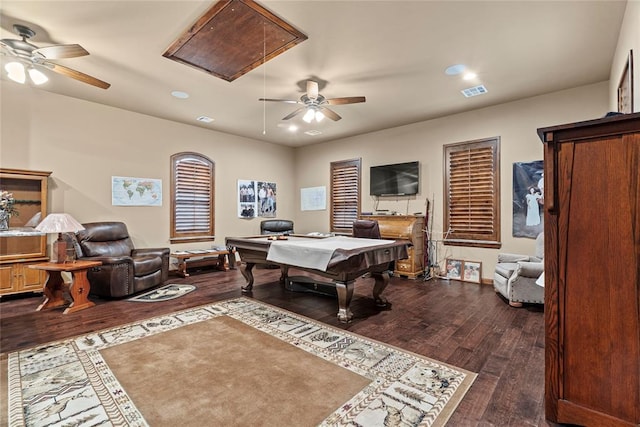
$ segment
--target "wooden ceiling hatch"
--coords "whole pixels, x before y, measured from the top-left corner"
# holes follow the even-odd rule
[[[227,81],[232,81],[307,39],[307,36],[274,14],[252,0],[219,0],[207,11],[164,52],[163,56],[178,62],[197,68]]]

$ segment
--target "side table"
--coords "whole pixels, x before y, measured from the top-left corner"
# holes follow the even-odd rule
[[[72,275],[72,281],[69,287],[69,293],[72,300],[69,306],[64,310],[63,314],[72,313],[96,305],[87,299],[90,291],[90,284],[87,278],[87,273],[90,268],[98,266],[103,263],[99,261],[75,261],[67,263],[57,263],[49,262],[29,265],[29,268],[47,271],[48,276],[44,286],[43,292],[45,296],[45,301],[38,306],[37,311],[47,308],[59,307],[68,303],[64,296],[65,286],[61,273],[68,272]]]
[[[180,251],[171,253],[170,256],[178,260],[178,270],[175,272],[182,277],[189,277],[187,270],[188,267],[200,267],[213,265],[217,269],[221,271],[226,271],[230,269],[235,269],[235,251],[231,251],[228,249],[211,249],[209,250]]]

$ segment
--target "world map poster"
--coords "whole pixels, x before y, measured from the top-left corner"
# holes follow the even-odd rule
[[[112,176],[112,206],[162,206],[162,183],[161,179],[144,178],[124,177]]]

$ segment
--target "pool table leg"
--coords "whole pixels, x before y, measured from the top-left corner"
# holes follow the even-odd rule
[[[388,305],[388,301],[382,295],[382,294],[389,282],[389,273],[385,271],[386,272],[373,272],[371,276],[375,279],[373,290],[373,296],[376,306],[381,307],[385,307]]]
[[[343,281],[335,281],[338,297],[339,310],[337,316],[340,321],[344,323],[348,323],[352,320],[353,314],[350,309],[350,305],[354,290],[354,286],[355,280],[343,282]]]
[[[281,275],[279,279],[280,283],[285,284],[288,277],[288,274],[289,266],[285,265],[281,265],[280,267]]]
[[[252,270],[256,263],[246,262],[243,268],[241,268],[241,272],[247,282],[247,284],[243,287],[241,287],[242,292],[251,292],[252,288],[253,288],[254,278],[252,271]]]

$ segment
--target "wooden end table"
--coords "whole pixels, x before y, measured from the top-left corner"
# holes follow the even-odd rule
[[[72,313],[96,305],[87,299],[90,291],[90,284],[87,278],[87,273],[90,268],[98,266],[103,263],[99,261],[76,261],[67,263],[59,263],[49,262],[29,265],[29,268],[37,269],[46,271],[48,276],[44,286],[43,292],[45,296],[45,301],[38,306],[37,311],[47,308],[52,308],[62,306],[68,303],[64,295],[66,286],[62,277],[61,273],[66,272],[70,273],[72,277],[72,281],[69,287],[69,293],[72,300],[69,306],[64,310],[63,314]]]

